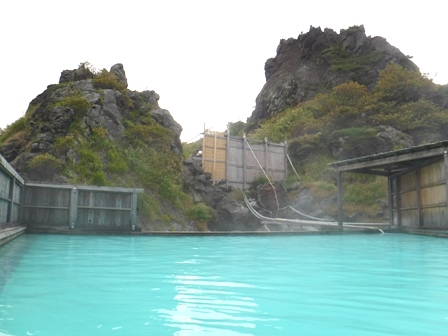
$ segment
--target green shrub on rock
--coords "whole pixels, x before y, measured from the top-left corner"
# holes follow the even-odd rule
[[[62,168],[62,161],[47,153],[37,155],[31,159],[28,163],[28,175],[34,180],[42,180],[46,181],[51,180],[54,174],[59,173]]]

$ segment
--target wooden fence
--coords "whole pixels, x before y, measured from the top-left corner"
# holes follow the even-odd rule
[[[143,192],[143,189],[64,185],[26,183],[23,204],[23,223],[31,232],[35,229],[44,230],[63,229],[104,230],[108,231],[135,230],[137,223],[137,194]]]
[[[0,154],[0,226],[12,226],[18,224],[20,220],[21,199],[23,191],[24,181],[20,176]]]
[[[448,186],[447,177],[447,162],[442,158],[438,161],[430,164],[391,178],[390,185],[390,190],[392,221],[393,224],[403,227],[431,229],[444,228],[448,227],[447,219],[448,217],[448,205],[447,190]]]
[[[144,189],[86,186],[25,183],[21,177],[0,154],[0,227],[20,225],[26,225],[29,231],[61,231],[71,229],[79,229],[83,231],[95,230],[104,232],[136,230],[137,224],[137,194],[143,192]]]
[[[227,184],[242,189],[246,189],[250,183],[259,178],[264,178],[266,174],[273,181],[281,181],[285,179],[287,175],[287,167],[286,144],[271,143],[267,141],[259,141],[230,136],[226,133],[218,132],[205,131],[203,139],[202,164],[204,171],[211,173],[213,182],[225,180]]]

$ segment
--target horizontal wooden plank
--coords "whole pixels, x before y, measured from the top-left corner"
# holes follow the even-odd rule
[[[67,189],[73,189],[75,188],[79,190],[97,192],[105,191],[106,192],[129,193],[129,194],[136,193],[143,193],[145,189],[139,188],[128,188],[116,187],[96,186],[74,185],[69,184],[57,185],[59,184],[31,183],[26,183],[25,186],[28,187],[44,188]]]
[[[393,152],[385,154],[372,155],[371,157],[366,157],[350,160],[333,163],[329,165],[335,168],[339,171],[347,171],[365,168],[371,168],[390,164],[416,160],[438,156],[443,156],[445,151],[445,147],[439,147],[441,148],[436,148],[424,150],[416,152],[410,152],[401,154],[397,152],[394,156]]]
[[[84,209],[99,210],[110,210],[127,211],[131,211],[131,208],[122,208],[110,207],[92,206],[79,206],[76,208],[80,209]]]
[[[69,207],[54,206],[36,205],[23,205],[24,208],[28,208],[45,209],[56,209],[67,210],[71,208]]]

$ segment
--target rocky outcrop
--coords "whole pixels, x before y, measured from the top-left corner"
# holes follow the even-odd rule
[[[390,45],[384,38],[366,36],[363,26],[355,26],[345,30],[341,30],[339,34],[332,30],[311,27],[309,32],[301,35],[296,39],[281,40],[275,57],[267,60],[265,64],[266,83],[256,99],[256,106],[249,120],[249,130],[256,128],[258,121],[273,116],[290,107],[311,99],[318,93],[351,80],[371,88],[377,80],[379,72],[385,68],[389,63],[394,62],[412,71],[419,71],[418,67],[396,48]]]
[[[233,189],[226,187],[225,183],[212,185],[211,174],[204,172],[199,163],[195,161],[193,157],[184,161],[184,188],[189,191],[195,203],[204,203],[216,211],[216,217],[208,223],[208,229],[214,231],[257,231],[263,228],[257,218],[253,216],[249,210],[238,201],[231,197]]]
[[[120,63],[113,65],[110,70],[110,73],[112,73],[118,81],[120,83],[126,88],[128,87],[128,84],[126,76],[123,65]]]
[[[70,70],[63,70],[60,77],[59,82],[60,83],[72,82],[77,81],[89,79],[91,79],[94,77],[94,73],[87,67],[85,63],[79,66],[78,69]]]
[[[168,110],[162,109],[158,106],[159,95],[153,91],[138,92],[134,91],[103,88],[95,86],[95,75],[84,63],[78,69],[62,71],[59,84],[49,85],[45,91],[32,100],[26,115],[28,130],[26,136],[12,138],[0,146],[0,152],[15,168],[23,177],[27,179],[26,163],[37,155],[50,152],[63,162],[68,158],[74,158],[73,153],[53,150],[55,145],[55,138],[65,137],[74,123],[79,123],[85,137],[91,135],[94,130],[100,128],[105,130],[109,139],[120,144],[125,134],[124,116],[129,112],[131,106],[143,115],[148,114],[154,122],[172,131],[171,148],[176,154],[180,155],[182,151],[180,139],[182,128],[173,118]],[[123,87],[127,87],[127,81],[122,63],[112,66],[110,72]],[[56,175],[52,177],[52,182],[64,182],[64,177]]]

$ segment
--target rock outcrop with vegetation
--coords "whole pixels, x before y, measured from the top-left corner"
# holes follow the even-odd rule
[[[327,164],[331,162],[365,156],[448,139],[448,85],[438,85],[421,73],[413,62],[383,38],[366,36],[363,26],[354,26],[337,33],[330,29],[313,28],[296,39],[281,40],[275,58],[267,60],[265,67],[266,83],[256,100],[256,108],[246,122],[229,123],[229,133],[277,142],[287,141],[289,154],[301,181],[293,173],[285,183],[289,195],[285,201],[305,213],[322,218],[334,219],[337,215],[335,174]],[[51,85],[31,102],[25,115],[0,133],[0,152],[26,180],[145,188],[139,200],[140,225],[147,230],[263,230],[260,224],[243,204],[241,193],[221,185],[212,186],[210,175],[182,155],[183,147],[179,138],[182,128],[167,111],[158,106],[159,96],[153,91],[138,92],[129,90],[124,68],[119,63],[109,70],[96,71],[84,62],[78,69],[62,71],[59,84]],[[350,220],[387,221],[387,181],[382,177],[346,174],[344,184],[344,204]],[[251,197],[259,201],[253,206],[269,215],[276,213],[275,209],[266,210],[269,200],[255,194],[263,190],[269,195],[269,187],[258,187],[254,183]]]
[[[249,120],[250,127],[255,128],[258,121],[274,116],[287,108],[292,107],[302,102],[310,100],[318,93],[325,92],[340,84],[350,81],[355,81],[370,88],[374,86],[380,72],[390,63],[398,64],[409,70],[418,71],[418,67],[396,48],[392,46],[383,38],[366,36],[364,26],[354,26],[345,30],[341,30],[339,34],[331,29],[324,29],[311,27],[309,32],[301,35],[296,39],[292,38],[281,40],[275,57],[267,60],[265,64],[266,83],[256,99],[256,106]]]
[[[87,63],[82,63],[77,70],[63,70],[58,84],[51,85],[42,93],[32,100],[25,115],[7,127],[0,137],[0,152],[27,181],[144,188],[145,192],[138,197],[140,224],[144,230],[208,230],[207,223],[219,230],[223,228],[218,225],[217,210],[202,202],[196,202],[190,195],[193,189],[186,181],[193,178],[190,170],[184,165],[180,137],[182,127],[174,120],[169,112],[158,105],[159,95],[153,91],[138,92],[129,90],[123,64],[116,64],[109,70],[96,71]],[[205,187],[214,190],[209,181],[203,180]],[[220,202],[227,197],[220,195]],[[210,204],[218,209],[217,204]]]
[[[381,153],[448,139],[448,85],[438,85],[419,71],[418,67],[396,48],[390,45],[381,37],[366,37],[364,28],[360,26],[343,30],[338,34],[329,29],[311,28],[308,33],[300,35],[298,39],[282,40],[277,51],[277,57],[267,60],[265,68],[267,81],[257,99],[257,105],[244,130],[250,137],[278,142],[288,140],[288,152],[303,181],[301,186],[292,191],[291,202],[305,212],[321,212],[322,216],[328,215],[336,217],[336,189],[334,172],[326,165],[331,162]],[[354,217],[371,218],[385,220],[387,204],[384,198],[387,194],[386,179],[379,177],[347,174],[344,193],[345,204]],[[231,124],[236,130],[241,130],[241,124]]]

